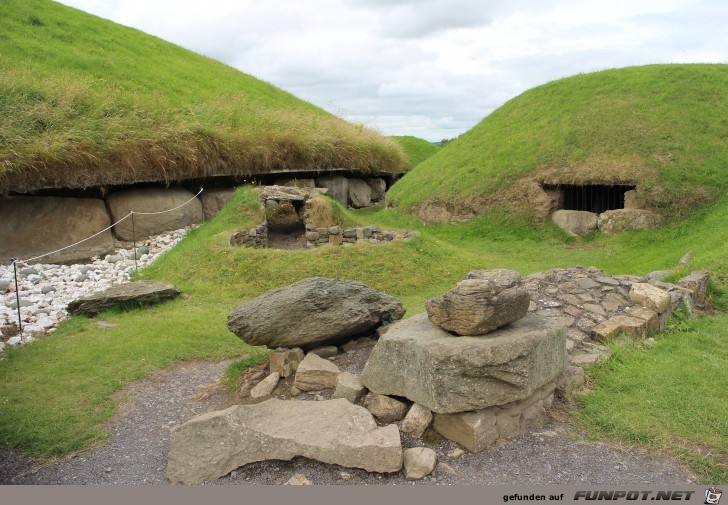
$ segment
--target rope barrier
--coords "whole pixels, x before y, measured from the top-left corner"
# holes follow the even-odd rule
[[[187,201],[176,207],[162,211],[154,212],[141,212],[131,211],[123,217],[102,230],[94,234],[75,243],[47,253],[22,260],[15,258],[11,258],[15,282],[15,288],[18,317],[18,323],[21,334],[23,330],[20,308],[20,302],[17,275],[17,265],[27,265],[31,262],[50,256],[79,245],[109,230],[130,217],[132,218],[132,228],[134,249],[133,253],[135,264],[135,271],[137,268],[136,234],[135,230],[134,215],[141,215],[146,216],[157,215],[167,213],[181,208],[188,204],[198,197],[205,190],[201,187],[197,194]]]

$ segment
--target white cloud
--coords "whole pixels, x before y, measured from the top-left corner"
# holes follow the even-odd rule
[[[413,134],[433,141],[456,136],[471,127],[506,100],[538,84],[577,73],[631,65],[666,62],[728,62],[728,2],[703,0],[558,0],[549,2],[534,0],[311,0],[305,3],[288,0],[251,1],[194,0],[62,0],[66,4],[142,30],[217,59],[274,84],[347,119],[371,125],[386,134]]]

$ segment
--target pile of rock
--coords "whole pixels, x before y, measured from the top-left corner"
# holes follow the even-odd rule
[[[396,324],[389,328],[374,347],[361,375],[362,384],[374,393],[404,397],[435,413],[433,426],[436,431],[473,452],[481,451],[498,439],[512,437],[541,424],[552,400],[556,380],[566,367],[566,327],[561,321],[527,314],[530,294],[521,286],[520,274],[507,270],[480,270],[471,272],[451,291],[442,298],[428,301],[426,305],[427,312]]]

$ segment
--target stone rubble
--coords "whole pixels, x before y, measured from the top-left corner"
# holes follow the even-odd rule
[[[112,254],[92,259],[91,263],[66,265],[52,264],[18,264],[18,291],[23,328],[22,335],[16,335],[18,320],[14,275],[12,265],[0,265],[0,340],[6,340],[5,344],[11,346],[23,345],[56,329],[57,325],[68,317],[67,307],[69,303],[87,294],[105,290],[112,286],[128,282],[135,268],[133,244],[126,243]],[[172,248],[185,236],[189,227],[148,238],[137,243],[137,267],[142,269],[156,261],[160,255]]]

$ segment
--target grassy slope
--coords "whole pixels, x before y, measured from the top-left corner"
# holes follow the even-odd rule
[[[712,201],[728,189],[728,101],[728,65],[659,65],[612,70],[576,76],[549,83],[530,90],[504,104],[471,130],[449,144],[402,179],[388,193],[402,208],[410,211],[426,200],[437,200],[457,206],[465,202],[478,210],[497,202],[515,209],[527,207],[522,197],[523,187],[517,182],[525,178],[563,183],[637,181],[643,202],[674,217]]]
[[[688,220],[657,230],[596,237],[587,241],[568,238],[556,227],[539,228],[513,218],[506,221],[480,217],[465,225],[421,227],[413,218],[393,210],[366,209],[355,214],[356,219],[393,228],[420,229],[421,237],[410,242],[298,251],[242,249],[226,245],[230,230],[252,225],[258,213],[254,196],[245,188],[219,216],[192,232],[181,244],[144,272],[144,277],[176,283],[189,297],[151,308],[124,312],[108,312],[99,317],[119,325],[114,328],[99,328],[93,319],[78,317],[67,321],[49,338],[16,350],[10,349],[0,365],[0,446],[18,447],[34,455],[58,455],[83,448],[105,436],[99,425],[113,413],[117,400],[110,395],[155,370],[182,359],[234,356],[255,352],[227,331],[225,323],[228,312],[241,302],[269,290],[313,275],[359,280],[402,299],[410,315],[421,312],[425,301],[450,289],[470,268],[513,268],[525,274],[560,266],[595,265],[610,273],[643,274],[651,270],[671,268],[687,250],[694,252],[690,269],[707,268],[713,272],[717,290],[728,287],[728,229],[721,224],[728,220],[728,198]],[[629,356],[643,365],[614,373],[616,387],[609,385],[609,374],[595,380],[594,407],[586,406],[583,423],[588,429],[617,438],[663,446],[666,439],[692,440],[694,444],[712,448],[713,456],[697,457],[695,451],[682,454],[704,479],[722,481],[726,476],[716,462],[716,455],[728,450],[721,423],[728,413],[724,404],[728,316],[721,316],[671,335],[650,351],[635,351]],[[677,402],[691,414],[705,404],[715,409],[715,416],[669,417],[678,411],[669,404]],[[641,392],[664,401],[642,401],[633,395],[644,374],[674,378],[654,380]],[[683,397],[674,380],[691,384],[695,394]],[[597,404],[629,408],[629,416]],[[726,298],[716,294],[713,301],[720,307],[727,308]],[[681,352],[679,376],[674,374],[675,354]],[[673,421],[657,423],[649,420],[666,418]],[[686,422],[700,428],[683,429]],[[644,422],[632,422],[632,415]]]
[[[392,138],[402,145],[409,160],[409,166],[414,167],[439,151],[440,147],[432,143],[420,138],[412,136],[392,136]]]
[[[336,167],[399,172],[406,166],[406,158],[397,143],[364,128],[358,128],[267,83],[225,65],[149,35],[47,0],[4,0],[0,22],[0,188],[22,190],[45,185],[82,186],[148,179],[163,180],[220,173],[239,174],[282,168],[314,169]]]

